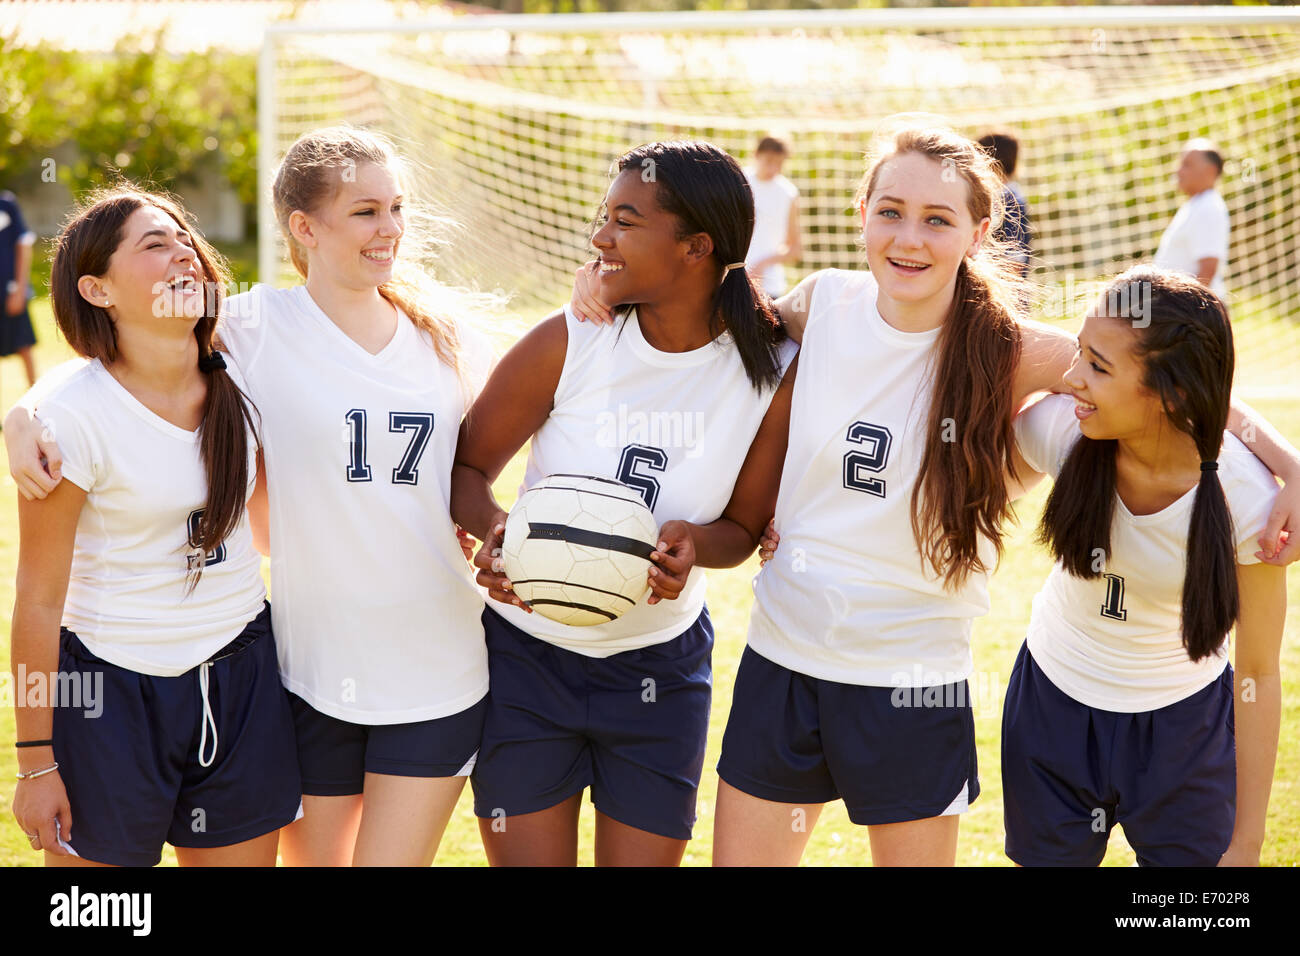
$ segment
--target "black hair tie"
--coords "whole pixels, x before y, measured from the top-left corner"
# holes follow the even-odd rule
[[[218,370],[225,370],[227,367],[221,352],[214,350],[209,356],[199,358],[199,370],[205,373],[211,373]]]
[[[1201,472],[1213,472],[1218,470],[1218,461],[1203,461],[1200,466]]]

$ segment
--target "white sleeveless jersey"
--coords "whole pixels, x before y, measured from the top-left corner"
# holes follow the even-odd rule
[[[237,636],[264,606],[265,590],[245,513],[217,550],[207,555],[198,584],[189,592],[188,571],[197,554],[190,556],[189,536],[206,503],[208,486],[200,451],[200,436],[163,420],[134,397],[95,359],[80,366],[42,397],[36,412],[53,432],[64,459],[63,476],[88,493],[79,520],[62,621],[92,653],[115,665],[153,676],[177,676],[200,664]],[[248,431],[248,494],[256,478],[256,436]],[[235,369],[230,370],[236,384],[242,384]]]
[[[969,676],[971,619],[988,611],[987,574],[972,574],[957,592],[944,591],[942,581],[924,568],[911,526],[911,498],[924,448],[923,434],[930,405],[930,371],[940,330],[907,334],[887,325],[876,309],[876,280],[866,272],[829,270],[820,273],[812,296],[794,391],[789,442],[774,520],[781,542],[775,557],[757,577],[748,640],[754,651],[787,668],[819,679],[868,686],[916,686],[959,681]],[[984,541],[980,553],[990,567],[995,556],[992,542]]]
[[[1034,600],[1027,641],[1035,662],[1058,688],[1085,705],[1116,712],[1147,712],[1182,700],[1217,679],[1227,665],[1228,642],[1200,662],[1192,662],[1182,644],[1181,605],[1189,523],[1196,489],[1155,514],[1135,516],[1118,499],[1111,530],[1110,556],[1099,579],[1073,577],[1058,562]],[[1254,555],[1279,487],[1270,472],[1237,438],[1225,432],[1218,473],[1232,518],[1239,565],[1258,563]],[[1018,416],[1015,429],[1023,456],[1032,467],[1055,477],[1080,433],[1071,396],[1055,394]]]
[[[343,720],[370,725],[423,721],[456,713],[476,703],[488,691],[487,657],[481,625],[482,600],[456,539],[449,509],[449,484],[457,433],[467,403],[454,372],[440,361],[429,340],[401,315],[394,338],[373,356],[340,330],[315,304],[304,285],[281,291],[263,285],[229,300],[220,334],[241,367],[262,417],[268,482],[273,619],[284,685],[319,711]],[[485,376],[492,354],[483,339],[462,323],[463,354],[478,382]]]
[[[576,321],[566,305],[567,353],[550,415],[532,439],[522,492],[551,473],[587,474],[626,482],[641,492],[660,526],[671,519],[705,524],[719,518],[731,496],[738,474],[775,390],[756,391],[746,375],[738,350],[727,333],[702,348],[682,353],[666,353],[653,348],[642,335],[635,312],[609,326]],[[706,584],[704,570],[694,566],[679,597],[652,605],[642,601],[615,621],[587,627],[565,625],[496,601],[489,605],[525,632],[562,648],[596,658],[669,641],[689,628],[704,607]],[[782,372],[797,349],[788,341],[780,349]]]

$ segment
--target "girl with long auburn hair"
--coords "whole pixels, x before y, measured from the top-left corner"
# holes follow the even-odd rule
[[[785,445],[792,371],[781,378],[792,355],[769,304],[742,267],[754,224],[754,206],[743,172],[732,157],[707,143],[675,142],[643,145],[619,158],[592,243],[599,253],[592,281],[620,315],[614,326],[581,325],[569,309],[544,319],[505,356],[462,426],[451,507],[457,522],[485,541],[474,561],[491,598],[484,616],[491,675],[489,706],[474,784],[475,808],[490,863],[576,865],[579,804],[588,786],[596,812],[596,865],[678,865],[691,834],[710,711],[712,637],[702,567],[733,567],[751,554],[775,503],[777,474]],[[653,594],[622,616],[594,627],[568,627],[534,613],[513,594],[498,557],[505,516],[490,487],[517,449],[532,439],[524,488],[552,473],[583,474],[623,481],[640,491],[661,526],[647,581]],[[612,407],[626,420],[666,418],[693,423],[677,435],[622,434],[601,424]]]
[[[1232,331],[1225,306],[1210,290],[1185,275],[1139,266],[1114,279],[1087,317],[1078,335],[1078,352],[1064,379],[1071,394],[1048,396],[1017,417],[1017,472],[1027,483],[1047,472],[1055,477],[1039,532],[1058,563],[1034,600],[1032,616],[1009,683],[1003,712],[1002,763],[1007,855],[1021,865],[1097,865],[1104,856],[1110,829],[1119,822],[1141,865],[1258,865],[1281,720],[1279,657],[1286,606],[1285,569],[1260,563],[1254,552],[1278,491],[1273,475],[1226,428],[1234,370]],[[1228,632],[1236,626],[1235,669],[1228,664]]]
[[[285,290],[263,285],[229,300],[218,331],[263,415],[265,467],[249,507],[257,547],[269,555],[281,680],[290,693],[302,779],[304,815],[283,834],[283,858],[290,865],[429,865],[479,749],[488,673],[480,615],[483,605],[449,514],[449,481],[458,423],[492,362],[491,348],[467,320],[483,300],[440,285],[398,258],[417,258],[427,237],[407,230],[406,168],[387,139],[361,128],[333,127],[306,133],[290,147],[275,177],[274,206],[302,284]],[[28,431],[5,439],[18,446],[25,480],[46,483]]]
[[[245,505],[255,486],[257,415],[237,376],[213,345],[226,273],[220,257],[203,239],[180,206],[167,197],[124,185],[97,194],[75,214],[58,238],[51,278],[55,318],[70,346],[87,360],[44,391],[36,411],[61,443],[65,478],[42,500],[19,500],[20,549],[10,662],[25,693],[34,678],[49,684],[38,700],[20,700],[16,712],[19,779],[12,811],[34,849],[45,850],[46,865],[154,865],[167,841],[182,865],[275,865],[278,831],[299,813],[301,793],[289,707],[279,682],[270,617]]]
[[[810,276],[777,303],[786,329],[802,343],[774,524],[784,542],[782,557],[757,578],[747,649],[741,661],[720,759],[714,859],[719,865],[796,864],[824,802],[842,797],[854,822],[868,826],[874,863],[950,865],[955,861],[959,816],[979,792],[969,686],[971,621],[988,611],[987,580],[1001,551],[1001,530],[1015,492],[1013,416],[1034,391],[1060,390],[1075,347],[1071,336],[1020,317],[1025,289],[988,234],[1001,215],[1001,187],[986,153],[952,129],[904,117],[883,137],[857,194],[869,273],[828,269]],[[1260,427],[1256,448],[1289,476],[1300,474],[1294,450]],[[577,274],[574,311],[602,322],[609,310],[590,289],[590,268]],[[768,558],[778,539],[774,529],[763,547]]]

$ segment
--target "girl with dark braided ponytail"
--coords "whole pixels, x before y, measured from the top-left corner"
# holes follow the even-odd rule
[[[1276,752],[1280,710],[1279,652],[1286,606],[1284,569],[1260,563],[1254,552],[1278,491],[1274,478],[1240,441],[1226,432],[1234,368],[1232,331],[1224,305],[1212,292],[1185,275],[1136,267],[1113,281],[1081,327],[1077,357],[1064,379],[1073,394],[1050,396],[1016,419],[1020,475],[1048,472],[1056,477],[1039,533],[1058,563],[1035,601],[1029,631],[1013,672],[1004,710],[1002,759],[1008,855],[1019,864],[1096,865],[1105,854],[1109,829],[1119,821],[1143,865],[1258,864]],[[1228,663],[1229,631],[1236,625],[1235,671]]]

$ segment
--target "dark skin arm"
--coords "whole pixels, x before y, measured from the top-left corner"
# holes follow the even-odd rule
[[[567,329],[562,311],[547,317],[516,343],[500,361],[461,425],[451,483],[451,512],[454,523],[484,542],[472,562],[479,569],[477,579],[493,599],[527,608],[513,593],[509,582],[501,572],[500,548],[507,513],[496,500],[491,486],[512,457],[543,424],[551,412],[567,349]]]
[[[792,394],[797,372],[798,359],[796,355],[778,389],[751,445],[727,506],[717,520],[704,525],[678,521],[667,522],[661,530],[661,552],[668,543],[668,553],[659,565],[669,571],[677,570],[674,548],[679,542],[687,545],[693,554],[693,563],[703,567],[720,568],[734,567],[746,560],[758,545],[763,532],[774,513],[788,441]]]

